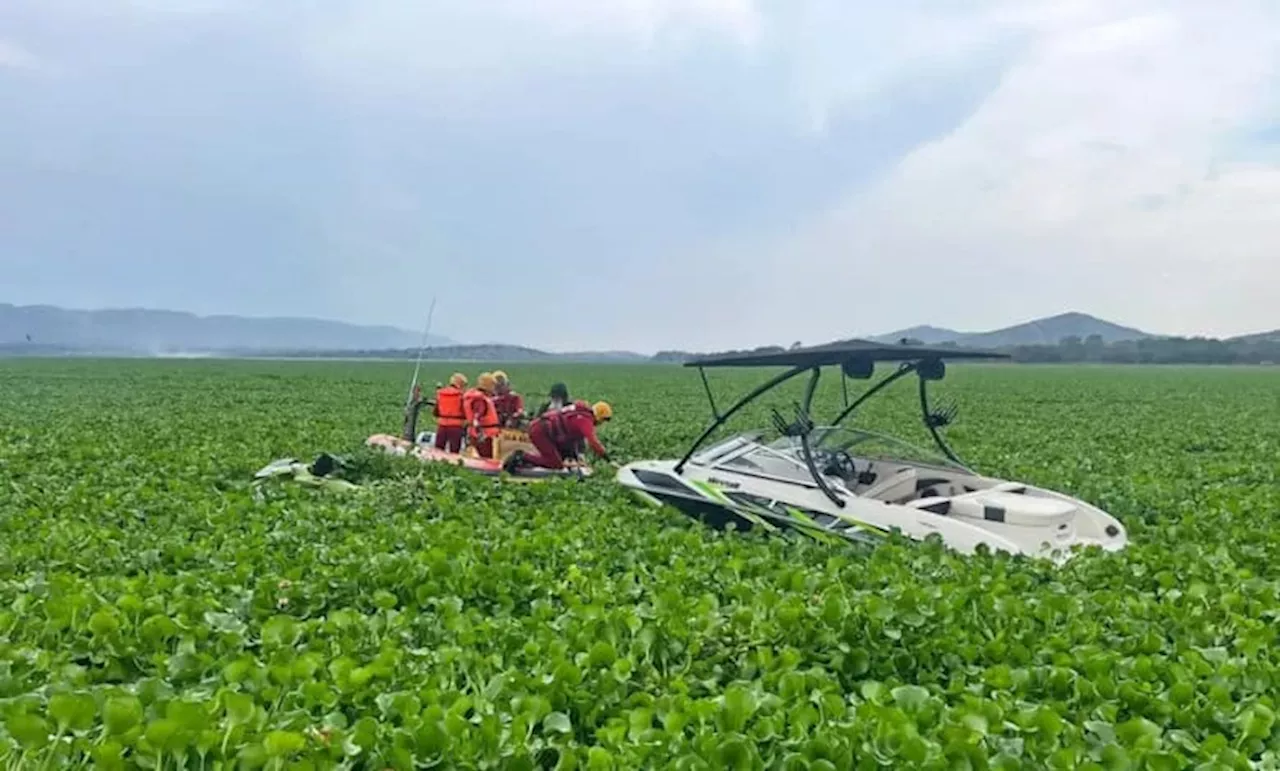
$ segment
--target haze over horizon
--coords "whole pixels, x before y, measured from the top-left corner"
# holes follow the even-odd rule
[[[1280,5],[1251,0],[1207,4],[1181,0],[973,0],[963,3],[739,0],[513,1],[335,0],[322,6],[297,0],[7,0],[0,13],[0,203],[0,302],[82,308],[141,307],[217,315],[313,317],[420,330],[432,293],[440,296],[433,332],[460,340],[497,340],[555,350],[725,349],[794,339],[812,342],[928,324],[989,330],[1074,309],[1159,334],[1228,336],[1280,328],[1274,300],[1280,269],[1273,203],[1280,198]]]

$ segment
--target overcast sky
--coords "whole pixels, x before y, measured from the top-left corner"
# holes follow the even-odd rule
[[[1225,335],[1280,328],[1280,2],[1261,0],[466,0],[2,0],[0,15],[0,301],[88,308],[138,306],[252,315],[303,315],[420,328],[431,294],[440,295],[435,331],[466,341],[500,340],[556,348],[707,349],[877,333],[920,323],[981,330],[1075,309],[1159,333]]]

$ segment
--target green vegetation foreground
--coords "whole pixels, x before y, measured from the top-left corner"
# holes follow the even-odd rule
[[[1121,555],[1087,555],[1060,569],[990,555],[964,559],[930,545],[891,544],[872,553],[706,530],[674,514],[642,508],[606,479],[509,486],[449,469],[387,463],[354,494],[291,486],[252,488],[251,473],[273,458],[355,450],[369,433],[398,430],[409,366],[368,363],[9,361],[0,364],[0,756],[6,767],[367,768],[1222,768],[1277,767],[1280,603],[1280,371],[1259,369],[955,367],[937,392],[961,406],[950,437],[960,454],[984,471],[1065,490],[1112,511],[1128,525],[1133,545]],[[696,373],[672,367],[507,367],[528,398],[563,378],[575,397],[610,400],[618,412],[602,438],[620,460],[677,454],[704,424],[707,408]],[[862,423],[923,437],[904,386]],[[714,377],[722,401],[761,373]],[[453,370],[426,371],[428,385]],[[826,405],[841,398],[828,383]]]

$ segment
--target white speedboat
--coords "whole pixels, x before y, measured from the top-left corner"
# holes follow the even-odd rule
[[[993,550],[1065,561],[1081,547],[1095,546],[1114,552],[1127,546],[1127,531],[1115,517],[1078,498],[1034,485],[982,475],[961,462],[939,431],[955,418],[955,409],[931,410],[927,384],[945,378],[947,360],[1008,358],[1003,354],[957,348],[885,345],[855,340],[785,351],[711,356],[687,362],[704,376],[707,368],[781,366],[787,368],[720,413],[707,386],[714,419],[682,458],[638,461],[620,468],[616,479],[650,503],[670,505],[714,527],[796,531],[821,540],[882,541],[892,530],[919,541],[938,534],[948,548],[969,555],[981,545]],[[913,374],[917,377],[922,420],[936,443],[938,452],[924,450],[894,438],[841,425],[864,403],[892,383]],[[772,431],[755,431],[728,438],[703,449],[703,445],[740,409],[787,381],[807,373],[809,377],[803,400],[790,422],[775,410]],[[816,425],[810,415],[816,386],[825,367],[836,367],[843,379],[869,380],[882,362],[897,363],[895,370],[850,403],[828,424]]]

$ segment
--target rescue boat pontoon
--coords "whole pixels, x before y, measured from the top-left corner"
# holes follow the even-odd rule
[[[681,459],[636,461],[620,469],[616,479],[650,504],[669,504],[712,527],[796,531],[823,541],[881,542],[893,529],[919,541],[937,533],[948,548],[969,555],[982,543],[991,550],[1066,560],[1076,546],[1096,545],[1109,552],[1127,546],[1127,531],[1115,517],[1075,497],[1023,483],[980,475],[961,462],[939,433],[955,416],[955,409],[930,410],[927,385],[946,376],[945,360],[1008,359],[1004,354],[956,348],[890,345],[854,340],[785,351],[711,356],[685,363],[699,369],[715,418]],[[942,455],[881,434],[840,426],[868,399],[908,374],[916,374],[922,419]],[[792,422],[774,410],[775,440],[764,441],[765,430],[733,436],[699,452],[699,448],[738,411],[774,388],[806,372],[810,377]],[[724,412],[718,410],[705,373],[706,368],[783,366],[787,369],[756,388]],[[845,407],[827,426],[814,425],[809,414],[822,368],[831,366],[841,370]],[[847,379],[870,380],[878,362],[897,362],[899,367],[852,402],[848,400]]]

